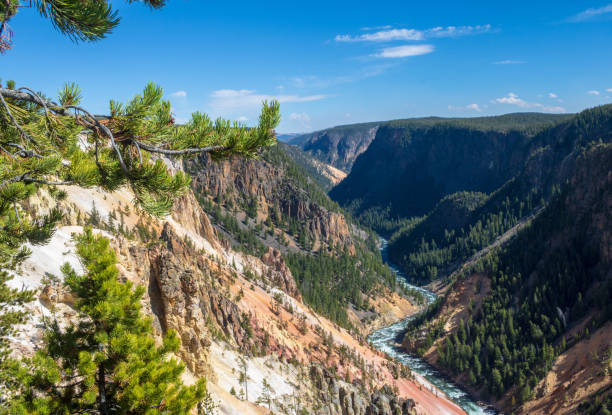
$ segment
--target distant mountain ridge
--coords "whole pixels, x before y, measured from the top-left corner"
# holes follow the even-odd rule
[[[369,147],[356,161],[349,176],[330,192],[330,196],[358,217],[371,210],[389,209],[387,216],[407,218],[427,214],[443,196],[460,191],[492,192],[519,171],[529,153],[529,141],[540,131],[568,118],[568,116],[533,113],[517,113],[494,117],[463,118],[449,119],[434,117],[386,122],[379,127],[375,139]],[[368,225],[376,227],[372,222]]]
[[[432,117],[414,118],[362,123],[337,126],[310,133],[299,135],[290,139],[289,143],[298,146],[319,160],[346,172],[350,172],[356,159],[366,151],[376,136],[379,128],[389,126],[397,128],[401,128],[412,125],[428,126],[446,124],[463,125],[484,130],[495,129],[499,131],[507,131],[519,124],[528,125],[534,128],[548,124],[553,120],[566,119],[568,115],[533,113],[513,113],[500,116],[492,116],[469,118],[454,118]]]
[[[329,193],[361,222],[391,234],[388,255],[415,284],[431,283],[441,296],[428,310],[412,322],[402,344],[409,352],[419,354],[469,390],[473,395],[492,404],[505,413],[572,413],[601,414],[612,408],[612,330],[612,309],[608,300],[612,294],[612,215],[612,105],[602,105],[571,116],[549,116],[542,114],[511,114],[499,117],[448,120],[436,118],[392,122],[381,125],[371,146],[357,159],[349,176]]]
[[[319,160],[346,172],[350,171],[355,160],[358,156],[366,150],[374,138],[377,130],[380,123],[367,123],[339,126],[306,134],[294,138],[288,143],[301,147],[303,150]]]

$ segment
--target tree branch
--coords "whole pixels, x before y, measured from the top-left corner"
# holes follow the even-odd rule
[[[17,100],[32,102],[44,107],[53,107],[52,109],[56,112],[62,115],[65,115],[65,111],[63,111],[61,106],[53,102],[44,100],[36,94],[34,95],[20,91],[26,88],[19,88],[19,90],[15,90],[3,88],[0,88],[0,96],[11,98]]]
[[[54,102],[46,100],[30,89],[25,87],[15,90],[0,88],[0,98],[11,120],[23,135],[27,137],[35,144],[36,143],[33,138],[26,134],[13,117],[3,97],[34,103],[44,108],[45,112],[48,118],[50,112],[64,116],[73,116],[78,123],[87,128],[91,128],[97,131],[97,135],[103,134],[108,137],[111,146],[117,156],[120,167],[124,174],[129,178],[130,172],[124,161],[121,151],[117,145],[113,132],[104,124],[99,121],[100,116],[94,116],[86,110],[81,107],[73,105],[61,106]],[[176,156],[192,154],[219,152],[230,150],[230,147],[221,145],[214,145],[196,148],[176,149],[167,149],[156,146],[150,145],[132,138],[129,138],[121,142],[130,145],[134,145],[138,151],[140,163],[142,164],[142,157],[141,150],[171,156]],[[20,152],[14,153],[24,157],[40,157],[35,152],[29,153],[22,148]],[[99,166],[98,151],[98,142],[96,138],[96,161]],[[70,109],[74,110],[74,114],[67,112]],[[83,118],[79,116],[79,112],[85,115]],[[68,182],[57,182],[63,184]]]
[[[151,146],[136,140],[130,140],[135,143],[139,147],[149,152],[154,153],[158,153],[168,155],[179,155],[201,153],[220,151],[226,150],[230,149],[226,146],[217,145],[215,146],[210,146],[198,148],[192,148],[177,150],[162,149],[162,148]]]
[[[50,185],[71,185],[75,183],[72,181],[51,181],[43,179],[39,179],[30,177],[29,176],[33,171],[29,171],[22,174],[9,179],[7,179],[2,182],[2,186],[13,183],[19,182],[21,181],[28,184],[33,183],[43,184]]]
[[[111,142],[111,146],[117,155],[120,166],[124,174],[129,178],[130,175],[129,171],[124,161],[121,153],[119,149],[116,144],[113,134],[109,128],[102,124],[91,114],[87,111],[80,107],[72,105],[69,105],[64,108],[69,108],[80,111],[87,115],[90,119],[90,123],[91,122],[108,136]]]
[[[50,185],[72,185],[75,183],[72,181],[50,181],[42,179],[38,179],[27,177],[26,177],[22,180],[26,183],[34,183]]]
[[[31,141],[34,145],[38,145],[37,144],[36,140],[24,131],[22,128],[13,116],[2,94],[0,94],[0,101],[5,109],[11,122],[12,122],[24,138],[26,138]]]

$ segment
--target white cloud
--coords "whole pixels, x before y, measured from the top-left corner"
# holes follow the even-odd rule
[[[495,65],[505,65],[522,64],[526,63],[525,61],[517,60],[512,60],[508,59],[506,60],[496,61],[492,63]]]
[[[529,108],[531,105],[527,102],[520,98],[516,94],[512,93],[509,93],[506,97],[498,98],[494,102],[500,103],[514,105],[518,106],[522,108]]]
[[[454,37],[476,34],[487,33],[493,30],[490,24],[485,25],[469,26],[460,26],[436,27],[425,31],[425,36],[429,38]]]
[[[607,88],[609,89],[606,89],[607,92],[612,92],[612,88]]]
[[[554,93],[551,92],[548,94],[549,98],[555,99],[558,98],[558,95]]]
[[[305,113],[291,113],[290,115],[290,119],[295,120],[310,121],[310,117]]]
[[[612,13],[612,3],[606,5],[599,8],[590,8],[579,13],[569,18],[568,21],[573,22],[580,22],[590,20],[597,17],[607,14]]]
[[[186,97],[187,95],[186,91],[180,90],[181,91],[177,91],[170,94],[173,97]]]
[[[336,35],[335,40],[339,42],[375,42],[401,40],[420,40],[424,39],[424,32],[413,29],[390,29],[371,33],[363,34],[358,36],[344,35]]]
[[[264,100],[270,101],[275,99],[281,103],[287,103],[308,102],[320,100],[328,96],[322,94],[305,96],[281,94],[277,95],[259,94],[254,90],[240,89],[242,90],[224,89],[215,91],[211,95],[212,100],[211,105],[217,112],[221,112],[227,110],[239,108],[246,108],[259,107]]]
[[[460,36],[490,32],[492,28],[490,24],[485,25],[469,26],[459,26],[437,27],[424,30],[383,27],[384,30],[353,36],[345,34],[336,36],[334,40],[338,42],[377,42],[400,41],[416,41],[428,38],[456,37]]]
[[[303,128],[310,128],[310,123],[311,119],[307,113],[303,112],[304,113],[291,113],[289,117],[290,120],[293,120],[298,121]]]
[[[455,106],[449,105],[448,108],[449,110],[457,112],[471,111],[482,112],[483,110],[479,105],[474,103],[475,104],[469,104],[465,106]]]
[[[525,109],[536,109],[544,112],[557,113],[565,113],[566,109],[560,106],[550,106],[539,103],[531,102],[526,101],[522,99],[516,94],[511,92],[507,96],[495,99],[493,102],[496,103],[512,105]]]
[[[379,30],[391,29],[393,27],[390,25],[383,25],[383,26],[365,27],[361,28],[362,31],[366,31]]]
[[[424,44],[422,45],[407,45],[395,47],[391,47],[382,49],[378,54],[371,55],[375,57],[386,58],[402,58],[406,57],[422,55],[430,53],[434,51],[434,45]]]
[[[247,122],[248,120],[249,119],[245,116],[240,116],[237,120],[237,121],[242,122]]]
[[[600,92],[596,90],[591,90],[587,91],[587,94],[593,95],[597,96],[600,95]]]

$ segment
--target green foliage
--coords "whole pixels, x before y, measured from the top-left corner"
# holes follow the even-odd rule
[[[382,283],[394,289],[396,281],[393,273],[383,263],[379,253],[375,251],[371,251],[357,244],[355,256],[350,254],[347,247],[343,249],[336,249],[329,253],[322,251],[316,254],[290,254],[286,256],[286,261],[296,281],[305,301],[316,311],[324,315],[344,327],[351,327],[346,308],[352,305],[358,309],[367,309],[368,305],[363,296],[375,295],[375,291]]]
[[[125,104],[111,102],[111,117],[102,124],[95,119],[75,115],[84,111],[74,108],[75,116],[70,114],[71,105],[55,106],[48,101],[46,108],[34,104],[36,96],[30,95],[32,101],[16,99],[7,94],[4,116],[0,121],[0,143],[3,148],[19,148],[18,152],[11,154],[6,151],[0,162],[0,178],[6,187],[7,198],[23,200],[34,188],[26,189],[23,184],[49,183],[51,176],[63,184],[76,184],[84,187],[99,186],[109,192],[128,185],[134,192],[137,204],[148,213],[158,216],[168,214],[174,200],[189,188],[190,178],[180,171],[172,175],[162,160],[151,160],[150,152],[185,157],[203,152],[210,152],[216,160],[236,154],[252,158],[259,148],[275,143],[273,129],[279,122],[278,104],[274,102],[269,105],[264,103],[259,126],[251,129],[220,119],[213,122],[204,114],[196,113],[187,124],[178,126],[173,123],[169,102],[162,100],[162,88],[150,83],[141,94]],[[69,85],[60,94],[60,101],[71,103],[78,102],[80,93],[76,85]],[[85,138],[78,134],[86,127],[94,131]]]
[[[117,11],[112,9],[110,2],[103,0],[37,0],[30,2],[26,2],[18,0],[8,0],[0,5],[0,14],[4,22],[8,22],[16,15],[19,8],[33,7],[39,12],[41,16],[50,20],[55,29],[75,42],[84,41],[96,41],[104,38],[116,28],[120,21]],[[129,4],[141,1],[152,8],[159,8],[165,5],[165,0],[128,0]],[[0,48],[0,52],[10,48],[11,44],[6,44]]]
[[[534,134],[570,117],[541,114],[510,114],[505,116],[458,119],[432,118],[391,121],[380,125],[375,138],[365,152],[359,156],[347,177],[330,191],[330,196],[351,212],[355,217],[376,223],[385,220],[398,220],[425,215],[445,196],[459,191],[492,192],[521,170],[522,163],[529,155]],[[372,221],[371,213],[377,213],[386,217]],[[389,234],[393,230],[386,227],[375,229]]]
[[[543,195],[534,189],[524,198],[515,197],[511,199],[507,197],[499,203],[486,203],[488,198],[485,194],[463,192],[450,195],[442,199],[437,206],[424,220],[401,229],[392,236],[389,246],[389,257],[401,266],[404,272],[414,280],[420,282],[427,282],[447,275],[472,255],[491,244],[501,235],[519,223],[521,219],[541,206],[537,204],[543,199]]]
[[[308,177],[313,179],[323,191],[327,192],[332,188],[334,184],[329,177],[322,172],[321,163],[309,154],[305,152],[298,147],[297,146],[279,142],[278,147],[284,151],[297,165],[301,167]]]
[[[67,288],[77,299],[75,306],[78,316],[78,323],[63,329],[57,321],[51,322],[44,339],[44,346],[33,357],[13,366],[18,392],[11,403],[9,413],[20,414],[63,414],[88,412],[134,414],[151,414],[155,413],[184,414],[205,396],[205,382],[201,380],[189,388],[183,385],[180,377],[184,367],[174,359],[168,359],[167,355],[178,350],[180,342],[175,332],[167,332],[160,346],[155,345],[151,320],[141,314],[140,300],[144,292],[143,286],[134,288],[130,282],[119,283],[115,254],[106,238],[95,235],[90,228],[76,237],[78,254],[86,273],[80,275],[67,263],[62,268]]]
[[[438,180],[465,189],[473,187],[476,182],[482,189],[491,185],[490,177],[500,173],[489,171],[489,158],[484,159],[460,141],[470,138],[470,144],[494,153],[503,150],[497,157],[497,164],[506,165],[503,175],[505,183],[499,181],[499,187],[488,195],[475,192],[459,192],[442,197],[425,218],[402,219],[400,212],[409,212],[421,203],[421,198],[430,198],[433,183],[419,182],[418,177],[409,179],[414,183],[402,183],[389,189],[407,186],[406,192],[376,193],[378,188],[385,188],[387,182],[401,173],[394,170],[391,161],[391,173],[356,165],[352,174],[366,181],[377,180],[382,183],[363,198],[354,197],[347,206],[350,211],[358,213],[358,219],[383,232],[395,231],[390,241],[389,255],[414,281],[423,282],[447,276],[472,255],[492,244],[500,236],[544,207],[558,188],[568,170],[559,171],[558,167],[584,150],[593,142],[609,142],[612,138],[612,106],[608,105],[585,111],[575,116],[548,119],[544,116],[535,124],[516,125],[504,135],[481,135],[487,128],[460,127],[461,123],[437,123],[432,120],[428,130],[408,126],[395,132],[399,138],[394,141],[388,137],[392,132],[378,132],[381,136],[370,147],[379,156],[384,152],[400,152],[399,161],[415,156],[420,161],[419,151],[425,149],[431,162],[420,166],[431,175],[442,174]],[[472,164],[484,167],[474,169],[463,161],[434,151],[440,148],[463,155],[467,151]],[[462,123],[492,122],[491,128],[503,129],[504,120],[496,127],[495,121],[499,116],[466,121]],[[387,199],[387,207],[375,206],[366,208],[376,194]],[[493,144],[511,139],[513,143],[512,151]],[[460,168],[439,169],[453,159],[459,164]],[[403,199],[399,206],[395,203],[398,197]],[[511,114],[506,120],[518,119]],[[368,175],[379,172],[383,177]],[[360,182],[360,189],[369,187]],[[434,196],[445,194],[435,191]],[[372,164],[377,160],[365,160]],[[512,157],[515,161],[508,165]]]
[[[340,208],[336,203],[331,200],[318,184],[301,165],[294,161],[287,151],[288,145],[278,145],[267,148],[262,154],[262,158],[272,164],[281,167],[285,172],[287,179],[293,184],[304,191],[308,199],[325,208],[330,211],[337,212],[341,212]]]
[[[198,195],[198,200],[206,212],[210,214],[211,220],[220,227],[223,231],[227,232],[235,242],[233,248],[258,257],[264,254],[266,248],[259,238],[254,228],[243,225],[230,213],[224,213],[219,205],[212,202],[201,195]]]
[[[7,337],[16,334],[15,326],[24,323],[27,317],[26,313],[21,307],[25,304],[33,300],[34,294],[32,291],[22,291],[18,289],[11,288],[6,284],[13,278],[7,271],[3,270],[0,273],[0,390],[8,390],[9,384],[5,382],[8,380],[7,367],[11,362],[8,357],[10,351]]]
[[[526,112],[524,113],[514,113],[497,116],[474,117],[464,118],[452,118],[430,117],[388,121],[382,125],[394,128],[417,129],[440,127],[462,128],[485,132],[493,131],[506,133],[513,131],[518,131],[523,132],[529,135],[534,135],[544,129],[553,126],[557,123],[568,119],[573,116],[569,114],[555,114],[533,113]]]
[[[79,103],[81,91],[72,83],[59,92],[59,105],[33,92],[17,92],[11,89],[0,89],[0,207],[0,364],[6,359],[6,336],[12,334],[14,325],[25,321],[26,316],[11,307],[21,305],[32,299],[32,293],[8,289],[6,283],[10,278],[6,270],[15,268],[30,254],[24,243],[43,244],[50,238],[61,215],[56,209],[43,216],[23,209],[24,203],[42,187],[47,188],[51,196],[59,200],[66,194],[55,187],[69,184],[84,187],[98,186],[108,192],[127,185],[134,192],[136,205],[151,215],[160,216],[167,214],[176,198],[188,189],[190,178],[182,172],[172,174],[162,160],[152,160],[151,152],[184,157],[208,150],[217,159],[237,154],[249,157],[254,156],[259,148],[274,143],[273,129],[279,121],[278,103],[264,104],[259,126],[251,129],[219,119],[213,122],[201,114],[195,114],[192,120],[181,127],[172,122],[169,103],[161,100],[162,90],[153,84],[148,85],[143,93],[124,105],[111,103],[112,116],[102,123],[88,115],[84,109],[70,107]],[[105,228],[111,225],[102,223],[94,208],[89,222]],[[147,237],[140,228],[140,237]]]
[[[601,230],[590,231],[593,218],[600,217],[610,196],[609,167],[612,157],[612,148],[609,144],[592,147],[577,164],[577,173],[589,168],[589,174],[566,185],[558,192],[540,215],[505,248],[491,253],[463,275],[476,272],[489,274],[491,281],[491,293],[485,297],[480,308],[461,324],[458,331],[446,339],[440,351],[440,363],[457,375],[477,366],[474,376],[477,384],[484,385],[491,394],[499,396],[515,385],[522,385],[516,391],[516,401],[520,403],[529,398],[535,386],[551,367],[557,355],[566,349],[564,333],[567,327],[594,311],[594,318],[587,328],[596,329],[612,317],[612,307],[609,302],[612,295],[612,283],[606,275],[609,259],[599,253]],[[588,202],[578,201],[575,196],[584,197],[585,193],[590,194]]]

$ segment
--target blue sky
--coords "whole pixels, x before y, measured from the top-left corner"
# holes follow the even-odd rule
[[[573,112],[612,101],[612,3],[608,1],[435,1],[425,2],[405,1],[353,2],[344,1],[276,2],[221,2],[169,0],[166,8],[156,11],[114,0],[122,18],[121,24],[108,38],[96,43],[75,44],[59,34],[32,9],[25,8],[10,22],[14,33],[14,49],[0,56],[0,76],[52,95],[67,81],[75,81],[83,88],[84,104],[97,113],[108,113],[108,99],[127,100],[153,80],[163,87],[179,122],[188,118],[190,113],[197,110],[252,124],[256,122],[261,100],[272,97],[281,100],[282,121],[279,132],[304,132],[341,124],[422,116],[477,116],[522,111]]]

